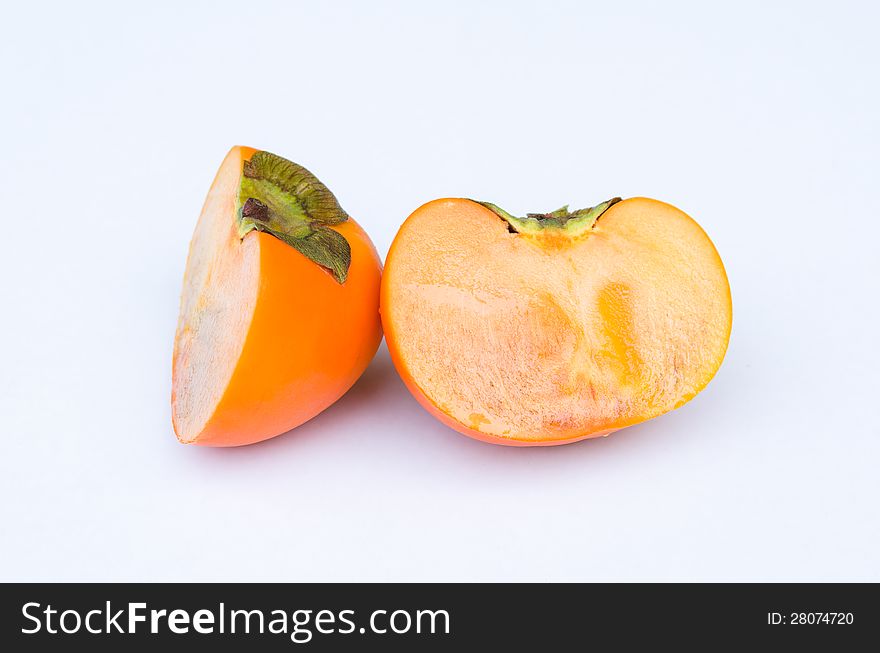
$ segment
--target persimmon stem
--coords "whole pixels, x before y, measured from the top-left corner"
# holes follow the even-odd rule
[[[242,216],[246,218],[250,218],[264,222],[268,220],[268,207],[266,204],[255,198],[248,198],[242,207]]]

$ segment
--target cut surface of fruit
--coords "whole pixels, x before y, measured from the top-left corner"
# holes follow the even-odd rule
[[[201,433],[228,385],[242,350],[255,307],[259,282],[259,248],[256,239],[240,239],[233,219],[243,153],[233,149],[225,158],[210,190],[192,241],[182,297],[174,361],[174,380],[175,391],[174,412],[176,431],[182,435]]]
[[[322,192],[320,199],[328,206],[336,200],[309,172],[285,160],[248,148],[234,147],[225,158],[210,189],[190,246],[174,349],[172,383],[172,422],[181,442],[221,446],[249,444],[283,433],[310,419],[337,400],[364,371],[382,339],[377,306],[381,264],[369,238],[341,209],[332,220],[308,204],[316,188]],[[254,183],[256,173],[245,175],[246,166],[261,159],[297,175],[294,186],[272,185]],[[276,180],[264,171],[258,181]]]
[[[700,226],[680,210],[653,199],[610,200],[591,211],[558,211],[515,218],[495,206],[464,199],[435,200],[416,210],[401,228],[387,257],[381,296],[382,319],[391,357],[409,389],[430,412],[460,432],[489,442],[518,445],[558,444],[609,433],[680,407],[705,387],[720,366],[729,338],[732,311],[727,277],[715,248]]]

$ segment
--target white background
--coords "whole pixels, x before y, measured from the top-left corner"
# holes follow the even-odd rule
[[[873,3],[732,3],[725,9],[701,3],[453,3],[144,3],[138,8],[114,4],[4,2],[0,45],[3,227],[0,398],[0,580],[880,580],[878,373],[878,208],[878,13]],[[238,143],[268,149],[305,164],[327,183],[385,253],[397,228],[413,209],[436,196],[472,196],[496,202],[515,213],[592,204],[614,195],[646,195],[669,201],[694,216],[713,238],[727,266],[734,298],[734,328],[727,360],[710,386],[682,410],[604,439],[556,448],[511,449],[474,442],[442,426],[416,405],[395,374],[384,346],[360,382],[339,402],[305,426],[265,443],[231,451],[180,446],[170,430],[170,359],[187,245],[208,186],[229,145]]]

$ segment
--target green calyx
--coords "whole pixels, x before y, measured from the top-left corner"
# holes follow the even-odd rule
[[[244,163],[237,204],[237,224],[240,237],[254,230],[267,233],[283,241],[317,264],[327,269],[339,284],[345,283],[351,261],[351,249],[347,239],[329,227],[347,221],[349,217],[329,189],[304,167],[268,152],[259,151]]]
[[[494,204],[487,202],[478,202],[507,222],[511,230],[517,233],[529,235],[541,235],[551,233],[557,233],[573,238],[583,235],[593,228],[600,216],[609,208],[621,200],[620,198],[612,198],[593,207],[570,211],[567,205],[549,213],[529,213],[523,218],[516,217]]]

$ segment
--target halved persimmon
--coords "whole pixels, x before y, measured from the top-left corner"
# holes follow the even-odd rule
[[[365,370],[382,338],[377,304],[382,264],[368,236],[342,209],[331,192],[303,167],[269,153],[233,146],[223,162],[209,192],[190,245],[173,356],[172,422],[180,442],[202,445],[231,446],[250,444],[283,433],[314,417],[342,396]]]
[[[646,198],[608,201],[590,209],[514,217],[493,204],[463,199],[440,199],[421,206],[406,221],[393,242],[385,264],[380,301],[383,328],[393,362],[411,392],[430,413],[461,433],[488,442],[520,446],[561,444],[602,435],[652,418],[681,406],[703,389],[720,367],[728,344],[732,317],[731,297],[725,270],[712,242],[694,220],[669,204]]]

